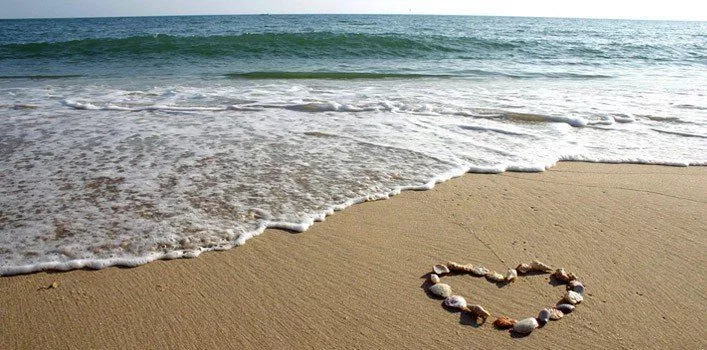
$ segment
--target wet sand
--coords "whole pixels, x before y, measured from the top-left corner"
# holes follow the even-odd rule
[[[469,174],[439,185],[431,191],[404,193],[389,200],[361,204],[335,214],[301,235],[272,229],[231,251],[206,253],[197,258],[155,262],[137,268],[36,274],[0,278],[0,335],[3,349],[88,348],[201,348],[266,349],[352,348],[467,349],[471,348],[698,349],[707,347],[706,255],[707,247],[707,167],[680,168],[659,166],[562,163],[544,173]],[[572,313],[520,339],[493,328],[489,322],[479,325],[465,315],[443,309],[441,300],[431,299],[421,287],[433,264],[449,260],[483,265],[500,272],[534,258],[576,273],[587,287],[585,301]],[[469,276],[442,277],[454,290],[476,304],[481,304],[493,314],[519,318],[535,316],[541,308],[552,305],[563,295],[564,287],[551,285],[547,275],[521,277],[516,283],[501,288],[482,279]],[[56,281],[59,287],[45,289]]]

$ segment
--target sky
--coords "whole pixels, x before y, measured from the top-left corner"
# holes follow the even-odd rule
[[[191,15],[204,14],[263,14],[305,13],[418,14],[529,16],[605,18],[695,20],[707,21],[707,2],[700,0],[593,0],[589,1],[559,0],[0,0],[0,18],[94,17],[119,16]]]

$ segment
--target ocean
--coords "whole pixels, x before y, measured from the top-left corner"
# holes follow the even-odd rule
[[[154,260],[196,256],[205,251],[231,249],[271,227],[300,232],[334,212],[363,201],[384,199],[403,190],[423,190],[467,172],[544,171],[560,161],[661,164],[675,166],[707,166],[707,22],[684,22],[448,16],[325,15],[256,15],[248,16],[213,16],[0,20],[0,276],[42,271],[141,265]]]

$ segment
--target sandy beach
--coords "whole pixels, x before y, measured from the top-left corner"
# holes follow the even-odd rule
[[[204,253],[199,258],[156,262],[132,269],[116,268],[35,274],[0,278],[0,335],[3,349],[103,349],[150,348],[315,349],[433,348],[437,349],[556,348],[605,349],[698,349],[707,347],[705,270],[707,245],[707,168],[573,163],[563,163],[543,173],[468,174],[423,192],[405,192],[389,200],[361,204],[333,215],[301,235],[271,229],[240,247],[224,252]],[[534,258],[576,273],[587,287],[586,298],[576,311],[520,339],[493,328],[489,322],[479,325],[466,316],[443,309],[441,300],[431,299],[421,287],[433,264],[449,260],[482,265],[501,272]],[[456,276],[442,278],[474,304],[481,304],[495,316],[529,317],[560,299],[565,287],[551,285],[547,275],[523,277],[502,289],[480,277]],[[56,282],[58,288],[45,288]]]

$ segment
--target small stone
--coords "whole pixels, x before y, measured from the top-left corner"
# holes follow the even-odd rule
[[[514,333],[523,334],[528,334],[530,333],[539,326],[539,325],[536,319],[532,317],[524,319],[523,319],[515,323],[512,330]]]
[[[575,306],[570,304],[560,304],[556,306],[556,310],[557,309],[561,311],[565,314],[571,313],[575,308]]]
[[[452,295],[452,290],[450,286],[444,283],[438,283],[429,287],[428,290],[430,293],[438,297],[442,298],[446,298]]]
[[[583,283],[577,280],[574,280],[569,282],[567,287],[568,289],[580,294],[584,294],[584,288]]]

